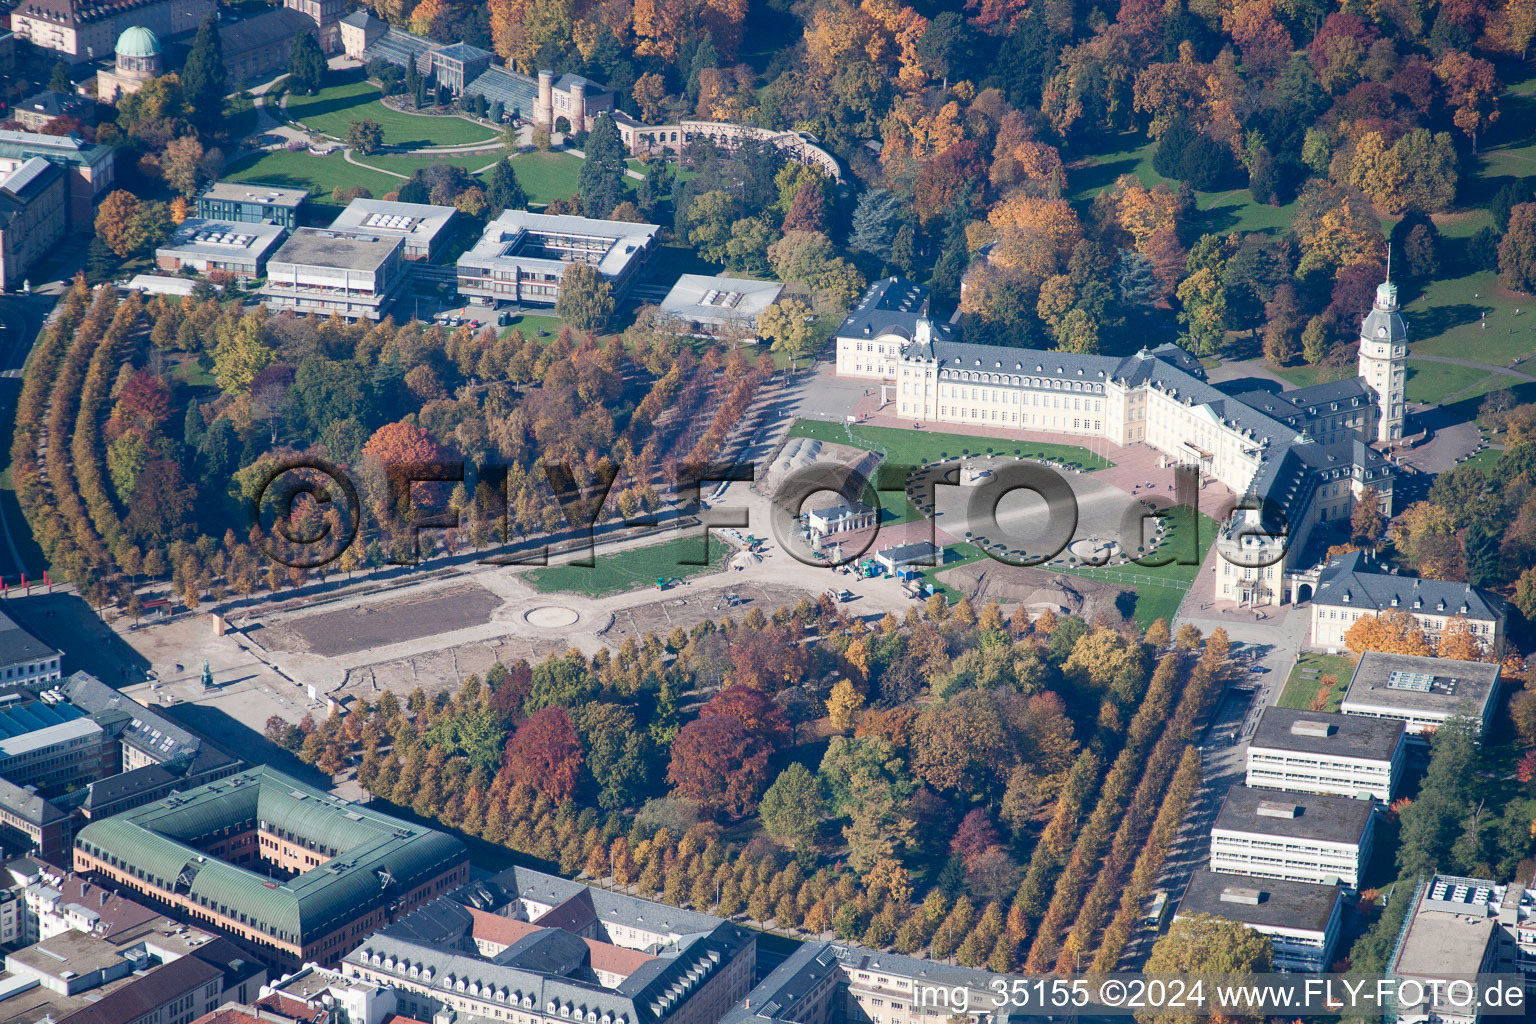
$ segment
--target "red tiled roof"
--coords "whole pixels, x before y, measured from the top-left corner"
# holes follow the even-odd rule
[[[475,939],[510,946],[528,935],[538,932],[541,928],[530,923],[468,907],[473,918],[472,934]]]
[[[632,973],[645,963],[656,958],[644,952],[590,939],[584,939],[590,950],[590,962],[594,970],[626,976]]]

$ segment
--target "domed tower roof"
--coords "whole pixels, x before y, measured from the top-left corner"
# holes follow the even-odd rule
[[[1378,286],[1373,306],[1364,319],[1361,331],[1362,338],[1402,343],[1406,341],[1406,326],[1400,314],[1397,287],[1389,278]]]
[[[132,26],[122,32],[117,41],[115,49],[116,55],[122,57],[137,57],[142,58],[158,56],[162,54],[161,44],[153,32],[143,26]]]

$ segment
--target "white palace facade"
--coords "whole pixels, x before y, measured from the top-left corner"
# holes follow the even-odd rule
[[[927,290],[898,277],[874,283],[836,334],[838,375],[880,383],[888,411],[901,419],[939,428],[990,428],[1102,438],[1121,446],[1147,444],[1177,464],[1194,468],[1241,496],[1240,506],[1264,506],[1266,524],[1282,523],[1288,541],[1284,561],[1267,567],[1245,567],[1222,558],[1216,597],[1243,605],[1277,605],[1285,599],[1284,573],[1294,569],[1315,524],[1348,518],[1361,494],[1374,487],[1382,513],[1391,514],[1393,470],[1374,443],[1402,439],[1406,336],[1394,284],[1383,282],[1361,329],[1360,377],[1277,393],[1262,391],[1228,394],[1207,383],[1200,362],[1172,343],[1120,357],[962,343],[955,326],[930,320]]]

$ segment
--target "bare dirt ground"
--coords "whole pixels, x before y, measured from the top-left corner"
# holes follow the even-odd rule
[[[259,625],[260,641],[268,650],[311,653],[329,657],[350,655],[384,645],[431,636],[456,629],[482,625],[490,621],[492,613],[502,604],[502,599],[473,581],[427,593],[407,593],[388,603],[355,602],[331,611]]]
[[[688,629],[706,619],[718,620],[728,615],[737,619],[754,607],[767,615],[779,607],[798,603],[801,598],[815,599],[821,591],[747,582],[746,572],[731,574],[741,578],[739,586],[726,589],[717,588],[678,587],[660,600],[615,610],[612,625],[603,635],[605,640],[617,645],[630,638],[638,640],[649,632],[664,637],[678,626]],[[741,602],[733,606],[724,597],[733,592]]]
[[[1085,577],[1073,576],[1038,568],[1013,566],[990,560],[971,563],[938,573],[940,580],[971,598],[974,605],[981,606],[995,600],[1003,605],[1024,604],[1036,613],[1049,604],[1059,613],[1064,610],[1092,621],[1101,611],[1116,619],[1123,617],[1117,605],[1117,598],[1131,589]]]

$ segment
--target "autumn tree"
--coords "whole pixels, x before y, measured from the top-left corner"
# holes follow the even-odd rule
[[[347,145],[366,155],[377,152],[383,143],[383,129],[379,123],[370,119],[359,119],[350,122],[346,134]]]
[[[1504,280],[1509,287],[1524,291],[1536,290],[1536,203],[1522,203],[1511,209],[1508,229],[1498,247],[1499,268]]]
[[[442,449],[427,431],[414,423],[403,420],[379,427],[362,447],[362,454],[387,466],[431,463],[441,458]]]
[[[1380,494],[1376,487],[1369,486],[1363,489],[1356,501],[1350,517],[1352,539],[1361,544],[1374,544],[1380,537],[1386,521],[1380,507]]]
[[[1269,938],[1253,931],[1236,921],[1204,914],[1177,917],[1167,933],[1154,943],[1144,969],[1149,974],[1201,974],[1246,975],[1270,972],[1273,959],[1273,947]],[[1137,1014],[1137,1020],[1145,1024],[1165,1018],[1159,1014]],[[1224,1017],[1230,1015],[1234,1008],[1223,1008]]]
[[[1498,98],[1503,88],[1492,63],[1457,50],[1447,50],[1434,66],[1434,72],[1445,90],[1446,103],[1453,109],[1452,122],[1470,138],[1475,154],[1479,134],[1487,129],[1499,117]]]
[[[516,779],[528,782],[539,792],[558,802],[563,802],[573,795],[580,780],[584,755],[580,740],[565,709],[561,707],[548,707],[536,712],[518,727],[505,749],[503,763]]]
[[[694,801],[707,812],[718,816],[739,817],[751,811],[766,786],[771,749],[730,714],[702,715],[682,727],[674,743],[667,777],[677,794]]]
[[[1064,200],[1038,198],[1016,192],[1002,201],[989,213],[988,220],[997,233],[997,246],[992,257],[1002,266],[1022,269],[1042,279],[1063,271],[1082,234],[1075,210]]]
[[[1433,648],[1411,613],[1401,609],[1390,609],[1378,615],[1364,614],[1345,632],[1344,643],[1352,651],[1359,653],[1369,650],[1391,653],[1427,656],[1433,655]]]

